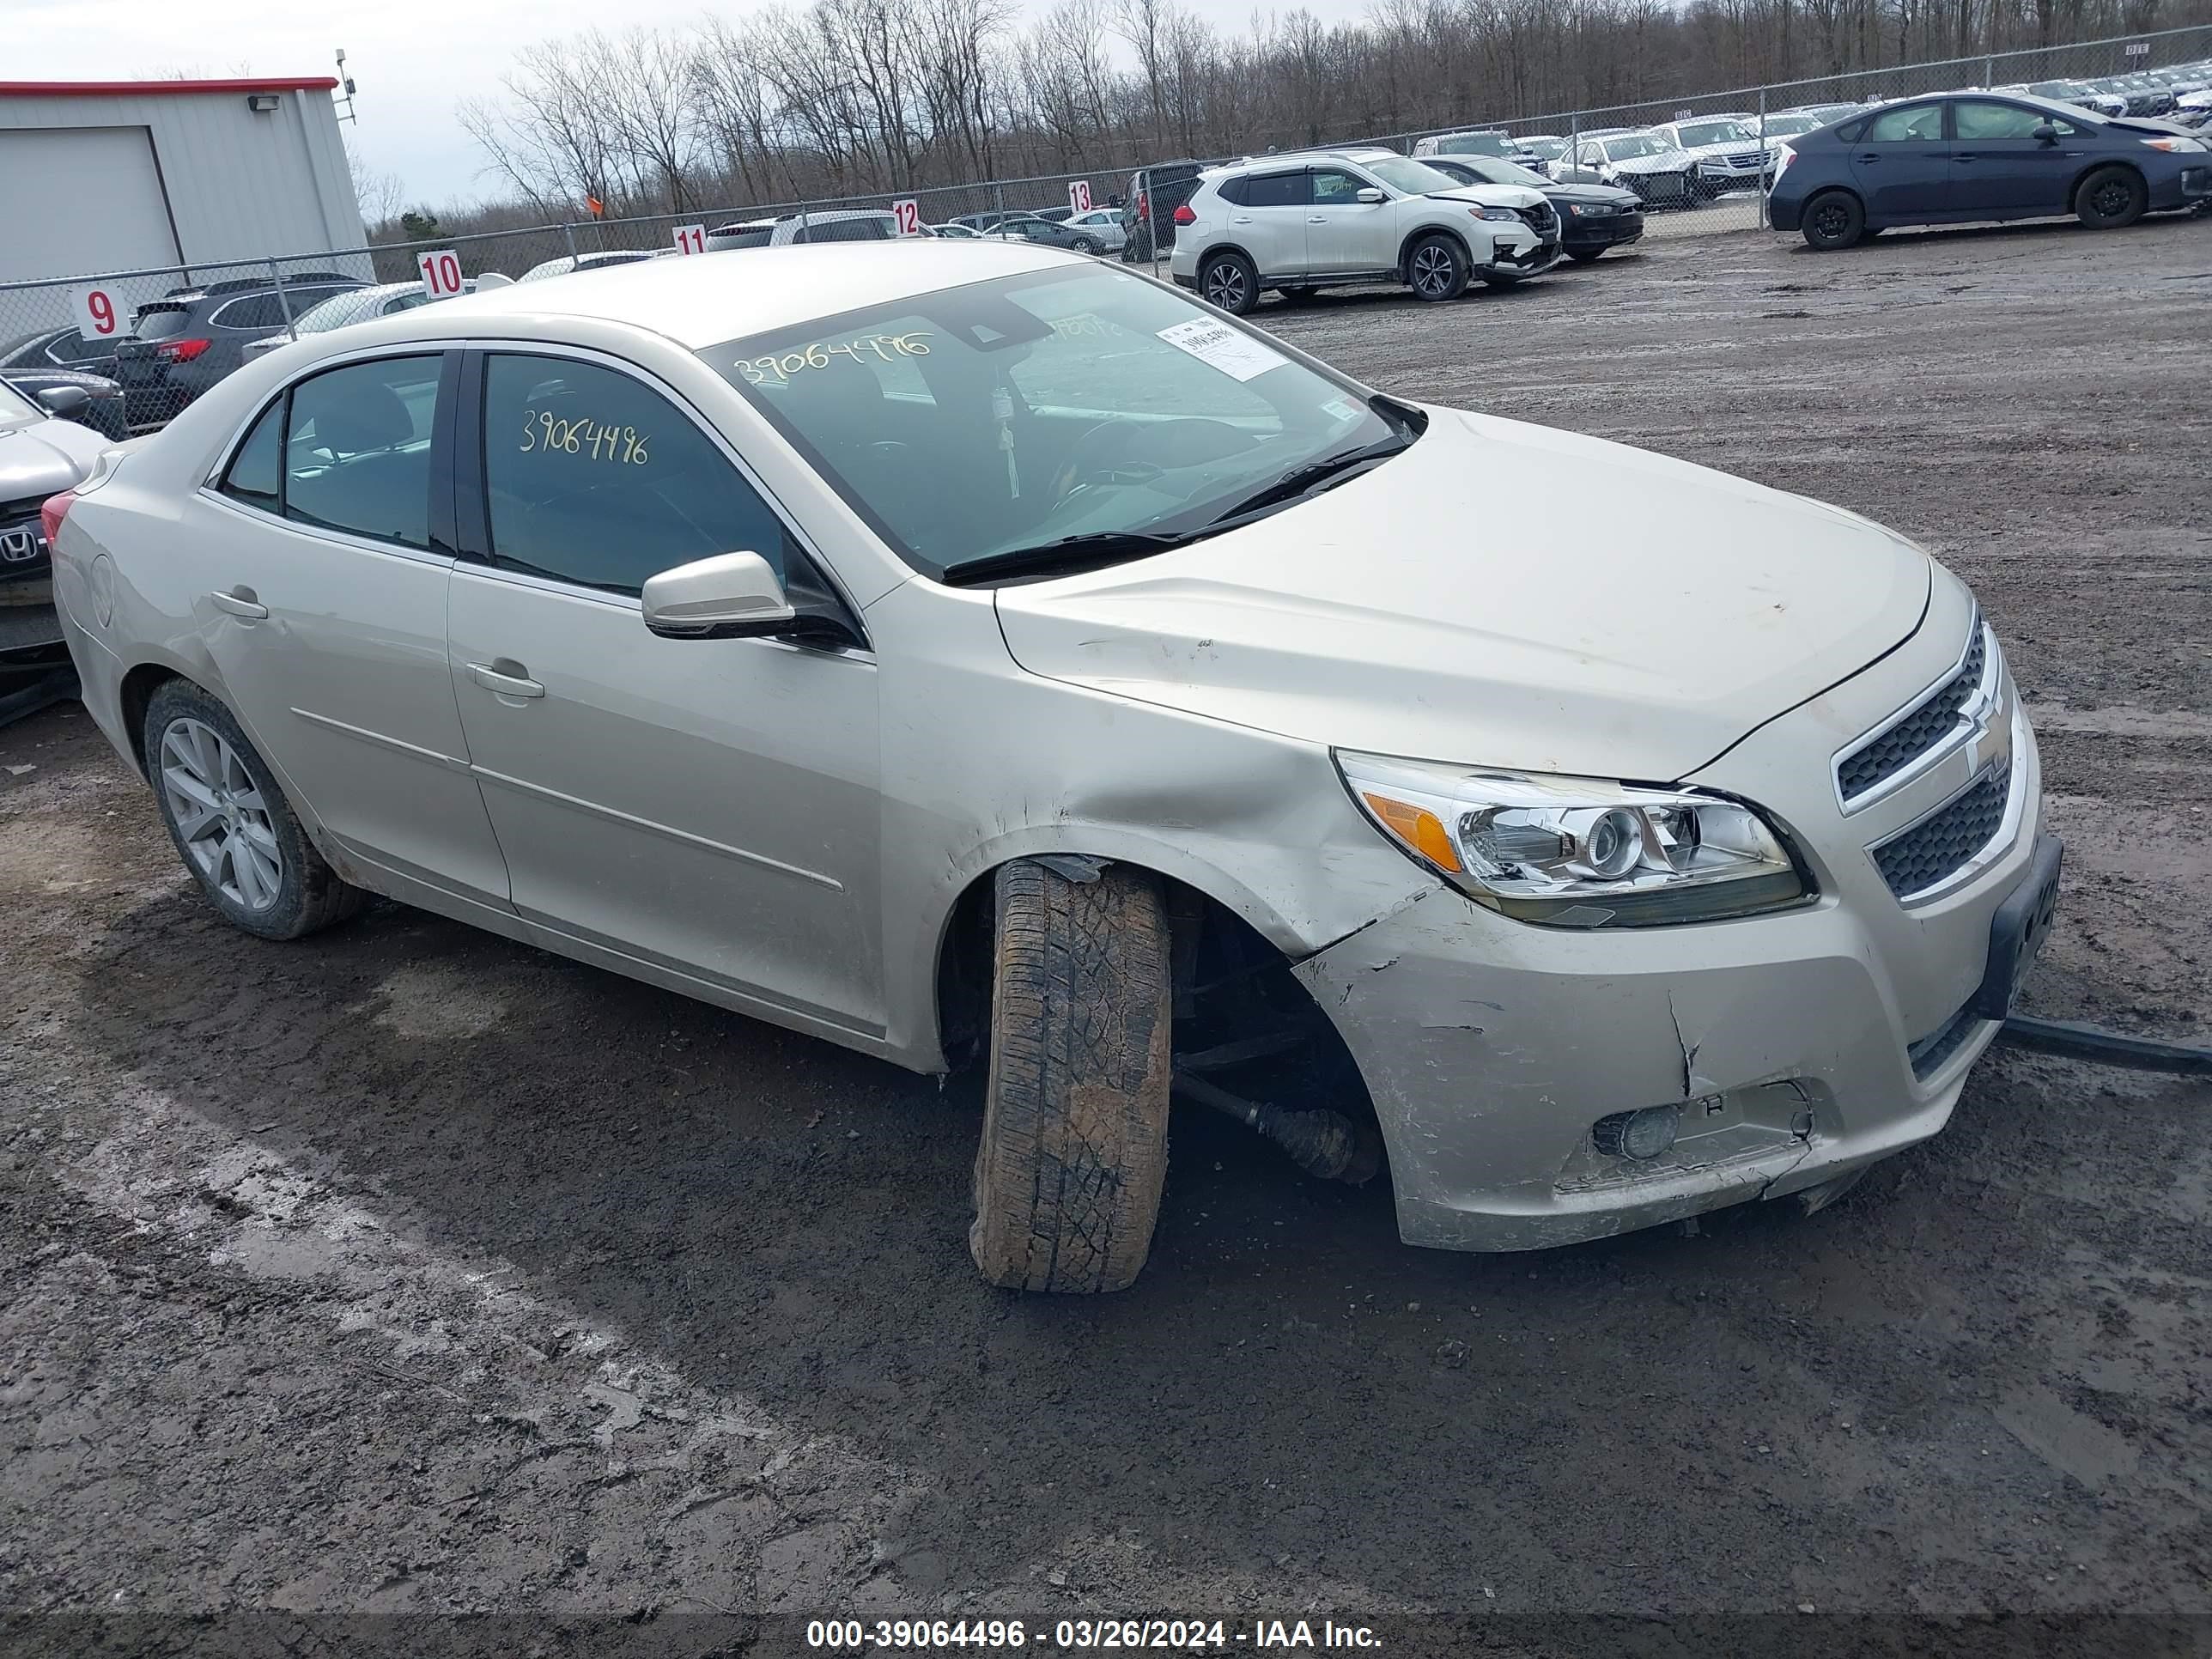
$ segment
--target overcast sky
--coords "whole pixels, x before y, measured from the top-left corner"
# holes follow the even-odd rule
[[[483,158],[453,118],[459,99],[494,93],[518,46],[597,27],[684,26],[703,14],[699,0],[626,0],[611,8],[600,0],[384,0],[320,11],[308,5],[273,6],[244,27],[232,21],[242,13],[164,0],[0,0],[5,40],[0,78],[52,80],[150,77],[182,71],[209,76],[330,75],[334,48],[343,47],[357,86],[357,125],[342,129],[369,167],[399,176],[410,201],[451,202],[486,193],[491,182],[478,176]],[[1253,0],[1191,0],[1194,9],[1224,29],[1242,32],[1250,17]],[[1362,0],[1306,0],[1310,9],[1330,21],[1358,14]],[[733,15],[759,9],[750,3],[714,8]]]

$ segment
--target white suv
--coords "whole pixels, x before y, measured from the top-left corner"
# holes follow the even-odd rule
[[[1473,277],[1502,287],[1550,268],[1560,258],[1557,214],[1540,191],[1519,186],[1468,185],[1389,149],[1362,148],[1249,159],[1203,173],[1198,190],[1175,215],[1177,228],[1170,269],[1175,281],[1224,310],[1243,315],[1270,288],[1297,300],[1322,287],[1356,283],[1403,282],[1425,301],[1457,299]]]

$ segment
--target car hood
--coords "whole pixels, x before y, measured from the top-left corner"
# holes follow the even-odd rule
[[[1430,193],[1426,199],[1446,201],[1460,201],[1480,205],[1521,209],[1536,206],[1544,201],[1543,192],[1531,187],[1482,184],[1456,186],[1453,189]]]
[[[1641,200],[1633,191],[1611,185],[1577,184],[1561,184],[1547,186],[1542,193],[1555,204],[1608,204],[1626,208],[1639,207]]]
[[[1044,678],[1322,744],[1455,763],[1665,782],[1692,773],[1765,721],[1850,676],[1914,633],[1928,604],[1932,564],[1893,532],[1844,511],[1641,450],[1518,422],[1437,408],[1425,434],[1407,452],[1320,496],[1231,532],[1106,570],[997,591],[1003,637],[1021,668]]]
[[[1635,174],[1681,170],[1692,159],[1680,150],[1668,150],[1655,155],[1642,155],[1615,160],[1607,164],[1614,172]]]
[[[100,452],[110,443],[110,439],[74,422],[52,418],[0,428],[0,502],[52,495],[68,489],[89,474]]]

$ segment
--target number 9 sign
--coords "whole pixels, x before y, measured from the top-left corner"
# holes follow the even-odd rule
[[[73,297],[79,334],[87,342],[112,338],[123,332],[118,301],[112,291],[102,286],[94,285],[76,289]]]
[[[418,264],[427,296],[432,300],[459,296],[465,290],[465,280],[457,253],[450,249],[428,251],[418,256]]]
[[[919,236],[921,233],[921,222],[918,200],[909,198],[893,201],[891,207],[896,221],[897,234],[902,237]]]

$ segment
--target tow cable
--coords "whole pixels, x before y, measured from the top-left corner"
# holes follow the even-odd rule
[[[2212,1048],[2188,1045],[2107,1030],[2084,1024],[2014,1014],[2005,1021],[1997,1040],[2012,1047],[2123,1067],[2194,1076],[2212,1075]]]

